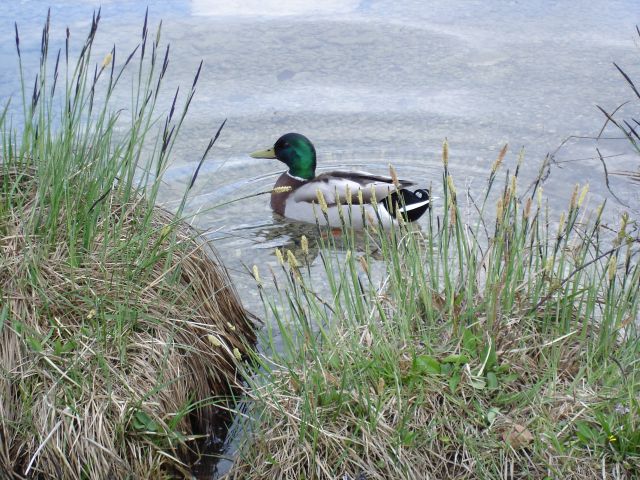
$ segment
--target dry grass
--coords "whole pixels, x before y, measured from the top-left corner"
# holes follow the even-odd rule
[[[237,386],[235,348],[244,355],[254,338],[251,322],[243,309],[223,267],[210,248],[185,223],[176,224],[171,214],[153,207],[151,224],[153,233],[145,232],[148,249],[157,248],[152,265],[133,265],[127,254],[140,239],[139,222],[151,208],[141,196],[132,204],[119,204],[115,193],[106,198],[111,214],[98,221],[98,229],[108,230],[107,224],[120,224],[119,237],[97,235],[79,264],[73,264],[63,230],[58,244],[40,245],[38,237],[25,235],[25,222],[38,213],[31,208],[37,189],[35,178],[25,174],[12,202],[24,205],[18,210],[6,212],[0,219],[0,286],[2,297],[0,332],[0,470],[10,478],[157,478],[186,468],[180,462],[193,435],[208,432],[215,407],[211,401],[212,396],[227,396]],[[215,347],[207,336],[214,335],[221,343]]]

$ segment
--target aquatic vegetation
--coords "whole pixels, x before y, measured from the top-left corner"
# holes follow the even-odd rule
[[[97,12],[76,63],[70,57],[69,30],[64,49],[53,55],[55,66],[50,70],[49,20],[43,29],[39,70],[31,94],[23,79],[21,121],[11,118],[8,104],[0,112],[0,383],[0,477],[5,478],[159,478],[179,472],[189,475],[188,451],[196,446],[194,441],[213,429],[218,402],[237,388],[236,366],[254,338],[251,322],[213,249],[180,216],[197,175],[199,164],[175,215],[154,206],[164,171],[170,161],[172,148],[195,92],[199,71],[180,106],[178,91],[164,120],[154,111],[169,61],[168,46],[162,51],[159,29],[151,35],[145,21],[140,44],[122,60],[116,50],[100,54],[96,65],[91,57],[100,16]],[[119,108],[112,99],[124,78],[134,79],[130,110]],[[21,66],[20,34],[16,25],[16,45]],[[219,130],[206,149],[203,159],[216,140]]]
[[[235,465],[225,478],[335,478],[364,479],[415,478],[593,478],[604,475],[627,480],[640,475],[640,398],[638,310],[640,303],[639,238],[630,236],[626,215],[612,234],[604,224],[605,206],[588,206],[588,188],[575,185],[566,213],[551,214],[538,181],[523,189],[519,175],[522,156],[505,172],[508,163],[506,146],[500,153],[487,178],[486,190],[479,199],[459,189],[449,171],[448,145],[444,143],[442,182],[432,189],[444,198],[430,210],[427,225],[420,230],[404,223],[392,231],[370,230],[364,238],[346,228],[341,239],[319,236],[320,260],[326,271],[327,285],[317,285],[306,274],[305,258],[287,259],[277,251],[284,277],[273,294],[263,293],[265,317],[270,319],[263,337],[267,352],[254,358],[260,370],[247,373],[245,432]],[[258,288],[262,288],[266,272],[260,264],[253,269]]]

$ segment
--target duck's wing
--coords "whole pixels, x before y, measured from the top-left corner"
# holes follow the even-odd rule
[[[293,200],[297,202],[318,202],[318,191],[320,191],[329,206],[339,203],[345,204],[349,201],[354,204],[358,203],[358,192],[362,191],[363,203],[371,203],[374,194],[377,201],[381,200],[397,189],[401,189],[413,185],[413,182],[405,180],[398,180],[398,187],[395,186],[391,177],[370,174],[365,172],[341,171],[325,172],[299,188],[292,194]]]

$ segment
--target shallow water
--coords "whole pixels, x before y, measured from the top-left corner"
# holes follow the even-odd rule
[[[605,121],[595,103],[610,111],[633,96],[612,64],[613,60],[640,82],[640,50],[634,26],[640,22],[640,11],[635,0],[576,2],[544,0],[539,2],[436,0],[428,2],[330,0],[323,2],[261,0],[237,1],[149,1],[150,25],[163,18],[163,39],[171,43],[171,60],[165,93],[168,102],[177,83],[189,87],[200,60],[205,60],[196,96],[167,176],[163,200],[168,207],[175,206],[208,141],[224,118],[229,121],[201,171],[189,204],[190,213],[207,211],[196,216],[195,223],[210,233],[247,306],[260,314],[262,305],[244,265],[276,266],[272,248],[283,244],[290,248],[300,235],[314,231],[272,218],[267,196],[253,197],[211,211],[211,206],[270,188],[283,167],[276,161],[250,159],[246,153],[272,144],[280,134],[293,130],[308,135],[316,145],[320,168],[349,167],[385,174],[391,162],[401,175],[428,186],[433,182],[435,196],[441,172],[440,151],[445,136],[450,143],[450,165],[458,186],[480,189],[501,146],[506,142],[512,146],[504,168],[514,168],[519,148],[525,149],[524,177],[533,180],[542,159],[570,136],[596,136]],[[19,92],[13,22],[18,21],[28,80],[32,78],[39,53],[41,27],[49,4],[52,10],[52,38],[61,46],[67,24],[78,44],[86,34],[93,9],[102,4],[102,20],[94,53],[98,62],[115,41],[121,58],[138,42],[146,5],[133,0],[88,1],[78,0],[18,0],[3,3],[0,12],[0,101]],[[544,189],[553,209],[563,209],[575,182],[591,184],[592,204],[609,198],[611,222],[617,223],[617,212],[626,208],[613,200],[607,190],[595,146],[607,157],[612,170],[637,169],[638,162],[625,141],[574,139],[559,150]],[[612,178],[612,186],[621,200],[638,212],[638,189],[624,179]],[[637,101],[627,106],[628,118],[637,107]],[[608,136],[619,136],[615,130],[607,129]]]

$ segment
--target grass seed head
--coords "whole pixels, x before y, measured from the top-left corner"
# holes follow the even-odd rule
[[[316,194],[320,207],[322,211],[325,215],[328,213],[328,206],[324,196],[321,190],[319,189],[320,188],[316,189]]]
[[[105,57],[102,63],[101,68],[103,69],[107,67],[111,64],[113,57],[112,53],[110,51]]]
[[[586,197],[589,190],[589,184],[585,184],[582,189],[577,202],[578,207],[581,207]]]
[[[508,144],[505,144],[500,151],[498,156],[494,162],[491,168],[491,174],[495,174],[497,170],[498,170],[502,163],[506,154],[508,148]]]
[[[284,265],[284,258],[282,252],[279,248],[276,248],[275,250],[275,254],[279,264],[282,265]]]
[[[287,249],[286,252],[287,257],[287,261],[288,263],[291,268],[297,268],[299,267],[299,263],[294,254],[291,250]]]
[[[446,138],[443,143],[442,152],[442,162],[444,167],[446,168],[448,167],[449,157],[449,151],[448,142]]]

